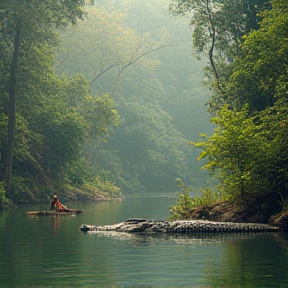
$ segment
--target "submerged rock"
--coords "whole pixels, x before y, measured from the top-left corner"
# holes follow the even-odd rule
[[[232,233],[265,232],[277,232],[282,231],[277,227],[268,224],[248,223],[220,222],[209,221],[205,220],[191,220],[163,221],[154,221],[148,220],[141,218],[132,218],[120,223],[112,225],[98,226],[83,224],[80,226],[80,230],[84,232],[91,231],[99,232],[103,231],[111,231],[131,233],[165,233],[172,234],[176,233],[181,234],[204,233]]]

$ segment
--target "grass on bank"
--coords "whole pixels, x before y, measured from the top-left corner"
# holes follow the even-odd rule
[[[196,209],[195,208],[214,204],[218,202],[228,202],[233,205],[242,205],[247,206],[247,202],[250,203],[257,203],[257,199],[258,199],[260,206],[266,207],[271,202],[271,198],[270,198],[265,199],[265,194],[261,197],[255,198],[251,197],[246,199],[246,201],[239,202],[240,198],[226,193],[223,193],[221,188],[216,186],[215,188],[209,187],[205,187],[200,190],[200,193],[194,188],[190,186],[185,187],[181,179],[176,178],[177,186],[183,191],[178,197],[176,205],[172,206],[170,210],[170,220],[187,220],[191,219],[192,212]],[[278,207],[277,205],[274,207],[275,213],[288,213],[288,192],[286,191],[278,192]],[[268,202],[263,204],[261,201],[266,201],[268,200]]]
[[[190,218],[191,212],[194,208],[206,205],[212,204],[218,201],[224,201],[229,199],[229,196],[222,193],[211,187],[206,187],[202,188],[199,195],[195,196],[190,195],[194,189],[190,186],[185,187],[180,178],[176,178],[177,185],[183,192],[178,197],[177,203],[170,209],[170,215],[169,219],[174,220],[182,220]]]

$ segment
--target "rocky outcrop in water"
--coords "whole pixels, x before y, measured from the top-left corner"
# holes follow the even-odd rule
[[[152,221],[140,218],[133,218],[117,224],[112,225],[98,226],[83,224],[80,226],[80,230],[84,232],[92,231],[97,232],[111,231],[131,233],[161,233],[174,234],[176,233],[181,234],[204,233],[233,233],[266,232],[275,232],[282,231],[277,227],[265,224],[249,223],[218,222],[202,220],[188,220],[166,221]]]

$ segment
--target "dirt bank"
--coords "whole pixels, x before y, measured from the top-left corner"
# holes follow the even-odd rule
[[[247,204],[247,202],[242,204],[234,205],[228,202],[218,202],[210,205],[206,205],[193,209],[189,215],[189,219],[199,219],[204,220],[224,222],[247,223],[263,223],[267,224],[274,225],[288,229],[288,211],[282,212],[274,208],[276,206],[264,204],[260,205],[254,202]]]

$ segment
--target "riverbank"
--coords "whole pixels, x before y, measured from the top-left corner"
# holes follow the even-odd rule
[[[189,219],[202,220],[221,222],[248,223],[258,223],[267,224],[279,227],[283,230],[288,230],[288,211],[282,211],[278,213],[273,209],[273,206],[265,205],[260,205],[256,203],[247,203],[240,205],[233,205],[227,201],[222,202],[217,202],[210,205],[205,205],[198,207],[194,208],[189,215]]]

